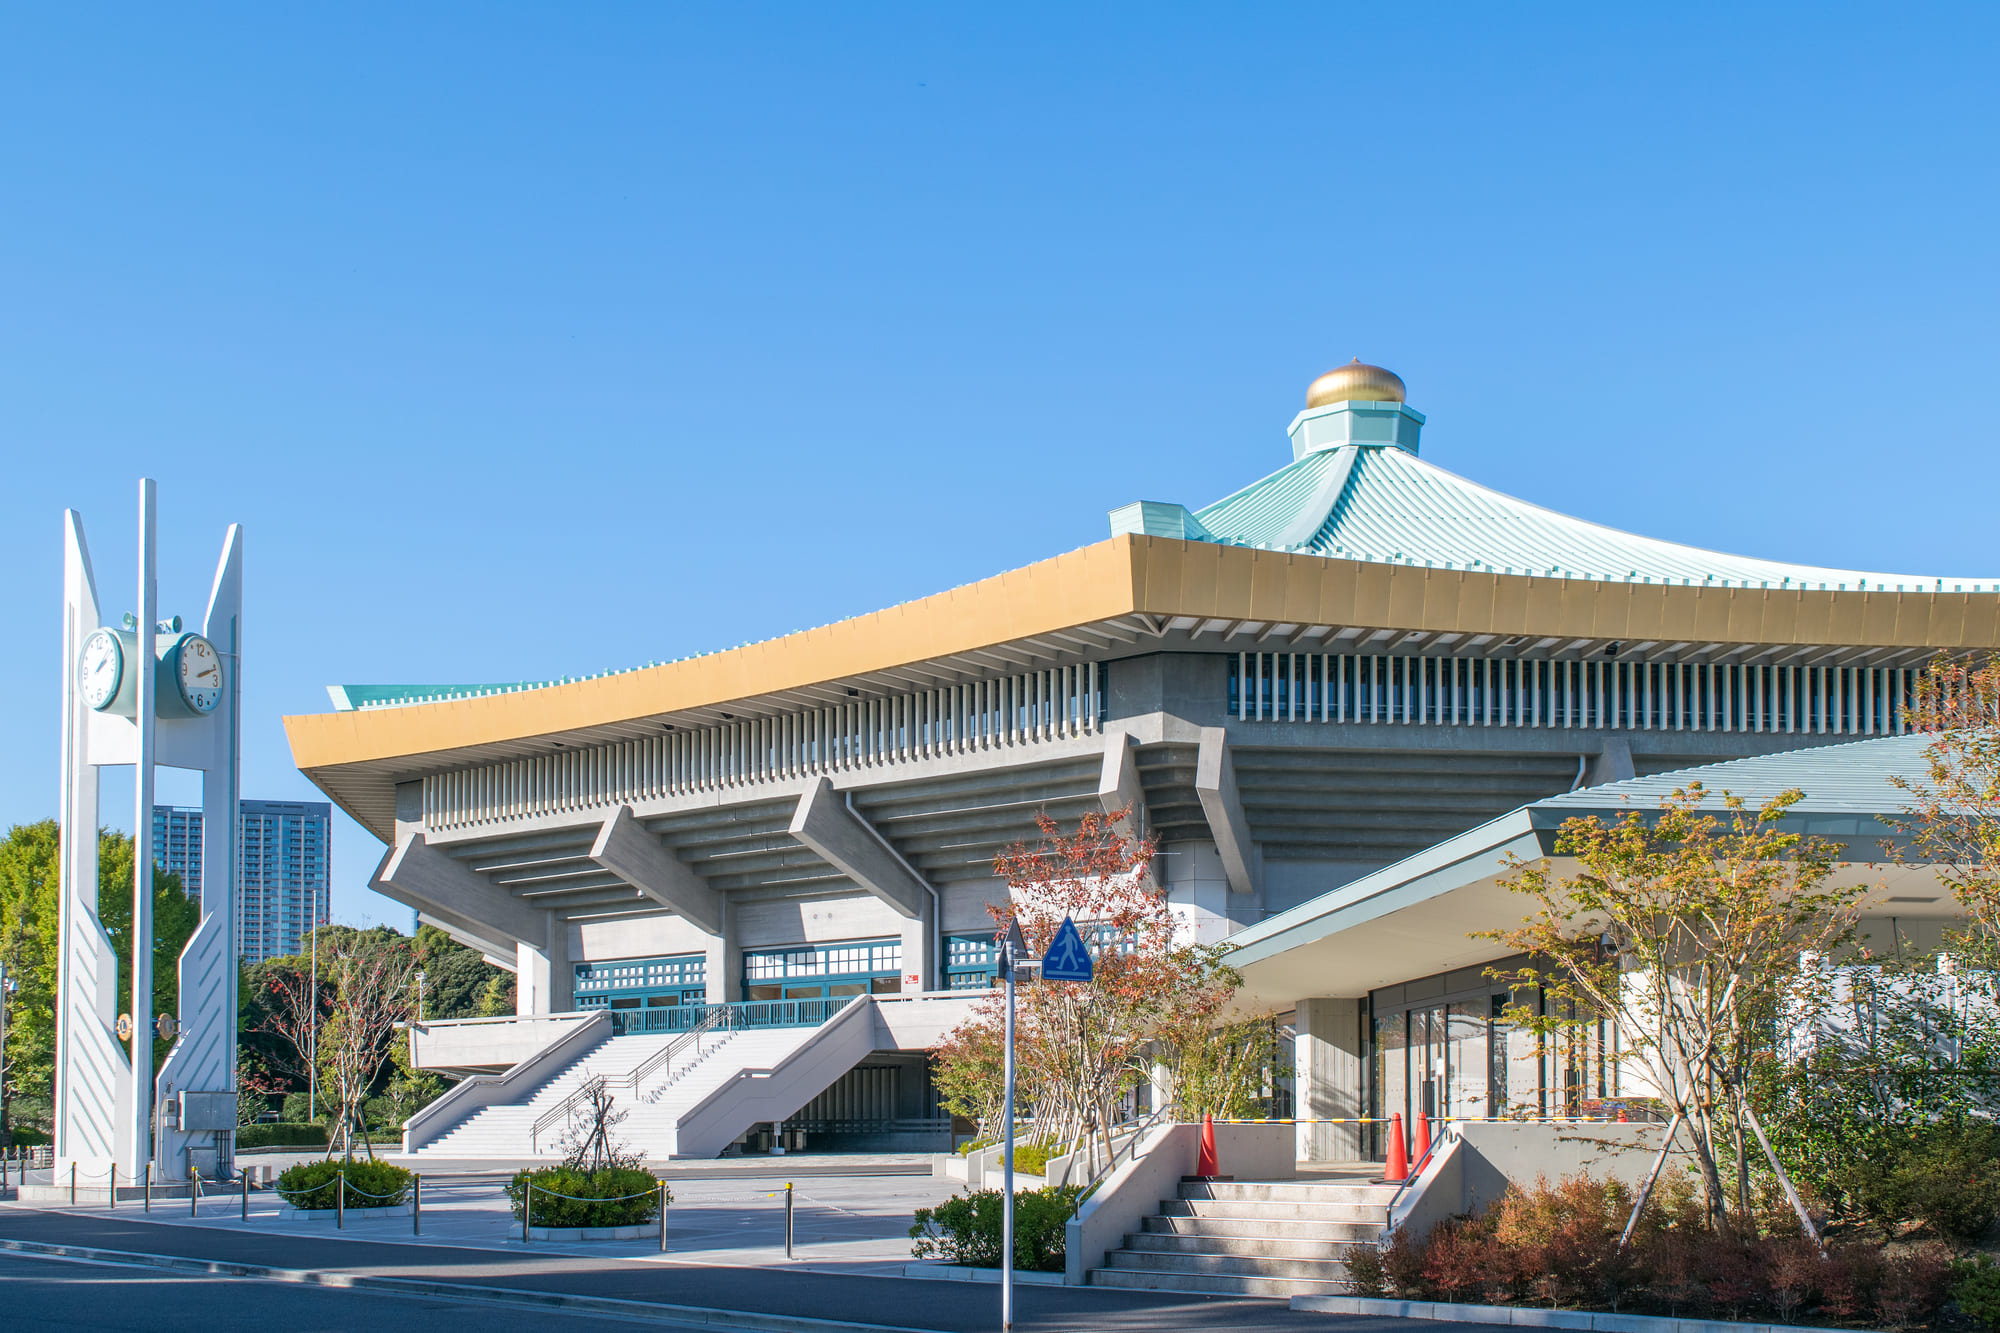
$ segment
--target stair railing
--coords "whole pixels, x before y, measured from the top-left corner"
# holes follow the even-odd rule
[[[594,1090],[602,1087],[606,1081],[603,1075],[595,1075],[588,1079],[574,1092],[559,1105],[536,1120],[531,1128],[531,1151],[538,1151],[539,1133],[551,1125],[566,1120],[577,1105],[587,1100]]]
[[[1120,1154],[1129,1148],[1135,1157],[1138,1143],[1151,1129],[1170,1118],[1173,1106],[1169,1103],[1155,1109],[1142,1119],[1112,1127],[1107,1137],[1111,1139],[1111,1149],[1102,1169],[1095,1169],[1096,1156],[1095,1147],[1086,1140],[1084,1149],[1087,1171],[1085,1178],[1078,1183],[1079,1193],[1075,1206],[1079,1211],[1083,1201],[1118,1167]],[[1068,1167],[1066,1167],[1064,1183],[1068,1183]]]
[[[703,1038],[719,1029],[733,1029],[733,1007],[728,1005],[712,1006],[708,1013],[691,1029],[675,1039],[634,1068],[624,1081],[629,1095],[636,1096],[641,1083],[656,1072],[669,1065],[673,1059],[691,1046],[698,1052]]]

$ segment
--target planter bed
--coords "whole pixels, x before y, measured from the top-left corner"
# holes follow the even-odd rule
[[[281,1221],[331,1222],[336,1220],[339,1212],[336,1208],[301,1209],[286,1205],[280,1205],[279,1216]],[[410,1217],[412,1210],[412,1205],[406,1203],[398,1205],[369,1207],[350,1206],[345,1210],[348,1218]]]
[[[612,1227],[529,1227],[529,1235],[532,1240],[568,1242],[617,1241],[656,1237],[659,1233],[658,1221]]]
[[[1517,1306],[1502,1306],[1338,1296],[1296,1296],[1290,1300],[1291,1309],[1331,1314],[1579,1330],[1595,1333],[1794,1333],[1857,1333],[1852,1329],[1835,1329],[1767,1323],[1676,1318]]]

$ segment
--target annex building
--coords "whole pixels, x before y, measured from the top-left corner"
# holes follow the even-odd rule
[[[1124,808],[1162,843],[1158,878],[1194,933],[1239,941],[1254,1001],[1291,1016],[1299,1036],[1299,1113],[1330,1117],[1430,1095],[1490,1099],[1508,1060],[1484,1010],[1481,1054],[1428,1068],[1433,1010],[1439,1050],[1468,1035],[1486,989],[1468,917],[1435,873],[1536,835],[1558,811],[1680,770],[1904,736],[1915,674],[1934,653],[2000,649],[2000,580],[1808,567],[1697,550],[1557,514],[1438,467],[1419,450],[1424,421],[1394,374],[1355,362],[1315,380],[1268,475],[1203,508],[1143,499],[1111,509],[1105,540],[994,578],[828,626],[702,657],[579,679],[501,684],[331,687],[334,711],[285,720],[298,767],[386,845],[373,886],[518,972],[519,1019],[420,1026],[415,1049],[429,1067],[507,1074],[461,1088],[411,1122],[411,1148],[444,1152],[542,1149],[569,1094],[605,1076],[638,1106],[629,1129],[659,1156],[804,1137],[816,1145],[945,1142],[922,1053],[992,980],[993,855],[1035,833],[1034,814]],[[1312,1155],[1350,1155],[1370,1145],[1321,1136],[1301,1141]]]

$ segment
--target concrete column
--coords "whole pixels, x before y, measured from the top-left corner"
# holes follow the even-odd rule
[[[722,934],[709,936],[706,949],[706,1002],[710,1004],[734,1003],[744,998],[740,991],[742,965],[736,906],[725,901],[721,909]]]
[[[933,910],[927,905],[920,918],[903,920],[901,932],[902,952],[901,983],[903,994],[940,989],[940,966],[935,947],[936,934],[933,924]]]
[[[545,912],[546,924],[542,943],[539,947],[525,940],[516,944],[516,1014],[523,1017],[568,1012],[574,1008],[574,973],[569,951],[567,922],[552,912]]]
[[[1299,1120],[1353,1119],[1366,1115],[1365,1084],[1360,1024],[1365,1002],[1359,999],[1315,998],[1298,1001],[1295,1014],[1295,1087],[1296,1115]],[[1363,1126],[1356,1124],[1298,1124],[1297,1157],[1307,1161],[1353,1161],[1363,1158]]]

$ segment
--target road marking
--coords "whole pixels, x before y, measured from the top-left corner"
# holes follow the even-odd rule
[[[476,1285],[442,1281],[287,1268],[0,1238],[0,1251],[75,1262],[160,1269],[217,1276],[547,1309],[560,1312],[593,1314],[652,1322],[668,1322],[757,1331],[761,1333],[940,1333],[932,1330],[813,1318]]]

